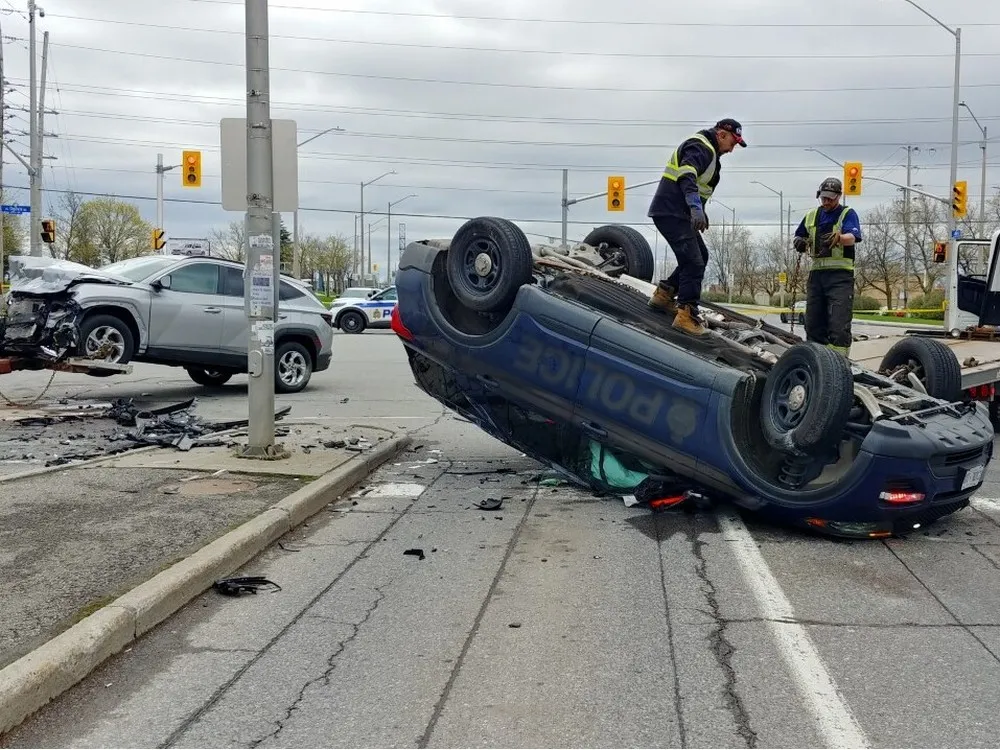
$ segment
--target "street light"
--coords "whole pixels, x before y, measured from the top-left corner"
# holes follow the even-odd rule
[[[962,100],[958,105],[967,109],[978,127],[982,133],[983,138],[981,146],[982,154],[982,175],[981,179],[980,222],[982,229],[985,229],[985,204],[987,169],[987,127],[980,124],[970,107]]]
[[[733,288],[733,254],[731,248],[727,246],[726,250],[728,254],[728,285],[728,302],[732,304]],[[732,216],[733,236],[735,236],[736,212],[735,208],[730,207],[718,200],[713,198],[712,202],[727,210],[732,211]],[[725,232],[725,224],[723,219],[722,240],[723,245],[726,245]]]
[[[369,241],[369,253],[367,265],[365,263],[364,236],[364,190],[367,185],[370,185],[387,176],[397,174],[396,170],[390,170],[367,182],[362,181],[360,184],[360,220],[359,225],[361,228],[361,255],[360,260],[355,254],[355,271],[359,270],[358,265],[359,259],[361,268],[370,268],[371,263],[370,250],[370,238]]]
[[[292,275],[298,281],[300,274],[300,264],[301,256],[299,243],[298,222],[298,206],[293,213],[293,248]],[[334,126],[318,133],[297,144],[297,149],[329,132],[344,132],[344,129],[338,126]]]
[[[761,182],[754,180],[751,184],[757,184],[769,190],[779,196],[779,234],[782,250],[784,250],[784,212],[783,193]]]
[[[951,155],[950,170],[950,187],[954,186],[957,180],[958,152],[958,130],[960,95],[961,28],[952,29],[920,6],[913,0],[903,0],[909,4],[954,36],[955,42]],[[946,329],[950,331],[956,329],[958,320],[957,292],[958,274],[958,255],[954,246],[957,221],[952,210],[946,211],[950,241],[953,245],[950,252],[946,253],[948,283],[946,301]],[[952,201],[948,200],[949,209]]]
[[[388,225],[387,230],[387,247],[386,270],[386,280],[388,285],[391,277],[390,273],[391,265],[391,210],[393,206],[408,199],[417,197],[417,194],[410,194],[397,200],[388,203],[387,212]]]

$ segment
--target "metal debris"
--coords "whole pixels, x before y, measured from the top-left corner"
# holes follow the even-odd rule
[[[213,588],[220,593],[227,596],[237,597],[246,594],[256,594],[258,589],[268,586],[274,587],[276,592],[281,590],[280,585],[262,576],[250,576],[248,577],[236,577],[218,580],[213,583]]]

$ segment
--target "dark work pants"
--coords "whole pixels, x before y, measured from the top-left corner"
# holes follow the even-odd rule
[[[678,304],[698,305],[709,256],[707,247],[699,232],[692,227],[690,219],[670,216],[653,216],[654,225],[670,246],[677,260],[677,267],[666,280],[661,280],[659,284],[660,288],[671,287],[676,290]]]
[[[850,270],[812,270],[808,275],[805,326],[807,340],[825,345],[846,355],[852,345],[852,335],[851,326],[853,313],[854,287],[854,274]]]

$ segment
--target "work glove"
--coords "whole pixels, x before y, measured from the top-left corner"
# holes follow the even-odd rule
[[[694,229],[701,232],[705,231],[708,227],[708,220],[705,211],[699,200],[697,204],[693,202],[689,203],[691,218],[691,222]]]
[[[805,253],[808,249],[808,242],[807,238],[803,237],[796,236],[793,241],[793,246],[796,251],[800,253]]]
[[[841,242],[839,232],[832,231],[822,236],[822,240],[825,247],[830,248],[836,247]]]

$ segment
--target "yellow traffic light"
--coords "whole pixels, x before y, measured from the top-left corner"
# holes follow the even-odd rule
[[[625,180],[624,176],[608,176],[607,204],[607,210],[620,212],[625,210]]]
[[[162,229],[153,228],[152,231],[152,248],[155,250],[161,250],[165,245],[165,241],[164,237],[165,233]]]
[[[956,181],[953,187],[952,208],[954,218],[961,218],[967,216],[967,200],[968,196],[967,181]]]
[[[186,187],[201,187],[202,177],[201,151],[185,150],[182,156],[182,184]]]
[[[42,241],[48,244],[54,244],[56,236],[55,221],[51,219],[43,219],[41,222],[41,237]]]
[[[862,191],[863,171],[863,165],[859,162],[847,162],[844,166],[844,191],[845,195],[861,195]]]

